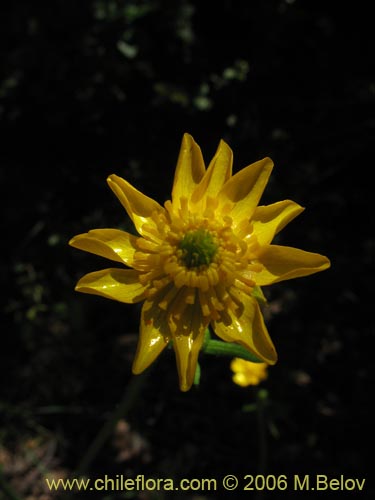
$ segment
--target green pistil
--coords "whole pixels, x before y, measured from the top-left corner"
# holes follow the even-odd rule
[[[179,247],[181,251],[181,260],[187,268],[196,268],[202,266],[208,266],[212,261],[216,253],[218,248],[210,232],[204,229],[197,229],[199,230],[187,232],[180,242]]]

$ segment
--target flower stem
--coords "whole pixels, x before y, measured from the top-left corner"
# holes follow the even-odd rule
[[[262,362],[257,357],[241,346],[233,343],[223,342],[219,340],[210,339],[203,345],[202,350],[205,354],[227,356],[236,357],[244,359],[248,361],[257,362]]]

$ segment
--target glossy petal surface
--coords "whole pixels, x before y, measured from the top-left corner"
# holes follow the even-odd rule
[[[281,230],[292,220],[302,212],[305,209],[291,200],[287,200],[279,202],[266,206],[259,206],[256,208],[252,218],[253,227],[259,244],[264,245],[270,244],[276,234]]]
[[[143,304],[140,326],[140,333],[138,341],[137,349],[132,369],[134,374],[139,374],[149,367],[164,349],[167,345],[170,339],[170,334],[165,311],[161,309],[152,301],[145,301],[144,306]]]
[[[76,286],[76,291],[90,294],[99,295],[111,299],[126,303],[135,303],[145,299],[144,295],[145,287],[139,281],[139,272],[134,270],[116,269],[111,268],[87,274],[80,279]]]
[[[265,325],[258,301],[242,292],[237,292],[239,303],[243,304],[236,310],[228,309],[222,316],[221,321],[215,321],[213,325],[215,333],[224,341],[238,343],[250,351],[260,359],[271,365],[276,363],[277,359],[276,351]]]
[[[235,224],[245,218],[250,219],[262,195],[273,167],[273,162],[269,158],[265,158],[248,166],[238,172],[226,182],[219,194],[220,203],[224,205],[229,201],[232,205],[232,209],[230,214],[233,219]]]
[[[330,262],[326,257],[316,253],[307,252],[296,248],[274,245],[269,245],[262,248],[258,258],[264,268],[261,272],[257,274],[256,281],[259,286],[268,285],[284,280],[306,276],[325,270],[330,266]]]
[[[146,235],[148,234],[147,230],[142,226],[146,223],[155,226],[151,218],[154,212],[158,213],[164,211],[164,210],[157,202],[141,193],[125,180],[113,174],[107,180],[110,187],[126,210],[133,222],[139,234]]]
[[[133,262],[135,253],[137,249],[136,244],[137,237],[120,230],[112,229],[96,229],[83,234],[76,236],[70,240],[69,244],[75,248],[89,252],[108,259],[127,264],[131,266]]]
[[[205,196],[216,197],[224,185],[229,179],[231,176],[232,171],[233,155],[232,151],[224,141],[220,141],[217,151],[200,183],[194,191],[192,197],[192,202],[197,202],[203,199]]]
[[[188,391],[193,383],[199,354],[204,338],[204,332],[208,325],[208,320],[201,315],[197,304],[187,307],[182,316],[177,318],[169,317],[170,328],[173,333],[173,344],[175,352],[179,376],[180,386],[181,391]]]
[[[177,164],[172,191],[172,202],[178,206],[181,198],[189,198],[194,190],[201,180],[205,172],[205,166],[202,154],[200,148],[191,136],[191,135],[184,133]]]

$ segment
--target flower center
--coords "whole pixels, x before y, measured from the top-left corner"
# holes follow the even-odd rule
[[[210,232],[204,229],[199,229],[187,232],[179,243],[180,262],[188,269],[194,268],[198,268],[202,266],[208,266],[212,261],[218,249],[218,245],[215,242],[213,237]]]

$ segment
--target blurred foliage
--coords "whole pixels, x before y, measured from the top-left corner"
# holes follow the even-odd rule
[[[4,256],[0,263],[4,288],[0,372],[3,383],[0,398],[0,457],[6,477],[20,495],[42,495],[35,471],[42,464],[52,473],[70,474],[119,401],[129,381],[130,368],[137,337],[139,309],[73,293],[77,277],[108,264],[67,247],[69,237],[96,227],[117,227],[132,230],[128,219],[104,182],[111,172],[122,176],[162,203],[169,195],[181,137],[186,130],[195,137],[208,161],[222,137],[234,148],[235,170],[266,155],[272,157],[276,166],[263,203],[291,198],[308,208],[283,234],[281,243],[327,254],[332,259],[332,270],[305,280],[278,285],[265,291],[269,300],[268,325],[281,357],[265,384],[269,396],[263,410],[268,449],[266,469],[272,474],[319,473],[368,478],[367,494],[371,494],[367,455],[372,425],[369,402],[374,380],[369,347],[373,341],[372,282],[375,245],[369,161],[373,144],[375,84],[372,17],[361,7],[343,3],[292,0],[199,2],[195,0],[70,0],[46,2],[19,0],[0,6],[1,59],[0,72],[0,170]],[[187,394],[179,394],[172,352],[165,352],[131,413],[122,450],[111,440],[97,456],[89,471],[92,475],[145,473],[148,477],[215,477],[229,473],[246,474],[258,471],[258,425],[255,413],[241,411],[256,403],[256,392],[233,386],[228,362],[221,359],[201,359],[201,385]],[[144,444],[134,451],[138,436]]]

